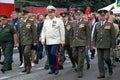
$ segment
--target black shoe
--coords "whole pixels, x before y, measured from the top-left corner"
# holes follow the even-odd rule
[[[82,78],[83,77],[83,73],[79,72],[78,74],[78,78]]]
[[[49,66],[47,65],[45,65],[44,69],[47,70],[49,69]]]
[[[112,72],[113,71],[109,72],[109,76],[110,76],[114,73]]]
[[[1,68],[2,73],[5,73],[6,70],[2,69]]]
[[[61,65],[59,65],[59,70],[62,70],[63,68],[63,66]]]
[[[12,63],[15,61],[11,60],[11,64]]]
[[[20,62],[20,65],[22,65],[22,62]]]
[[[72,69],[73,68],[77,67],[74,65],[76,64],[72,65]]]
[[[64,57],[64,62],[66,59],[66,57]]]
[[[113,73],[112,67],[109,71],[109,75],[110,77]]]
[[[91,59],[94,59],[94,56],[91,56]]]
[[[27,72],[26,68],[25,70],[21,71],[23,72]]]
[[[107,67],[105,67],[104,70],[107,71]]]
[[[78,78],[82,78],[84,76],[79,75]]]
[[[8,70],[12,70],[12,68],[8,68],[7,70],[10,71]]]
[[[1,65],[3,65],[3,62],[0,62]]]
[[[87,64],[87,70],[90,69],[90,64]]]
[[[73,69],[77,72],[77,68]]]
[[[28,74],[32,73],[31,72],[31,69],[27,69],[26,72]]]
[[[54,74],[57,75],[59,72],[59,70],[56,70]]]
[[[38,64],[38,61],[34,61],[35,64]]]
[[[99,79],[104,78],[106,77],[104,76],[98,76],[97,78]]]
[[[55,73],[51,71],[49,72],[48,73],[48,74],[52,74]]]

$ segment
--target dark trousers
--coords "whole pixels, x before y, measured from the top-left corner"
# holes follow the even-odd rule
[[[1,51],[1,47],[0,49],[0,59],[1,61],[2,52]]]
[[[73,57],[77,64],[78,64],[77,67],[77,71],[79,72],[83,72],[84,63],[85,55],[85,47],[84,46],[81,46],[77,47],[73,47],[72,53],[73,51]]]
[[[47,45],[48,55],[49,65],[52,72],[55,72],[55,70],[58,70],[59,63],[58,62],[58,53],[59,45],[57,44],[55,45]]]
[[[110,56],[110,48],[104,49],[99,48],[97,49],[98,61],[98,66],[100,74],[101,75],[105,75],[104,65],[104,61],[107,63],[109,70],[112,68]]]
[[[20,44],[19,43],[18,52],[19,50],[19,55],[20,63],[24,62],[23,61],[22,48]],[[13,62],[13,49],[15,48],[13,48],[10,55],[11,55],[11,62]]]
[[[22,47],[19,43],[18,51],[19,49],[19,55],[20,63],[23,63],[23,56]]]
[[[36,60],[35,61],[39,62],[39,59],[42,59],[42,57],[43,45],[42,46],[41,42],[37,42],[39,43],[36,45]]]
[[[24,62],[25,66],[24,66],[26,70],[29,69],[31,69],[31,64],[30,55],[31,45],[22,45],[23,54],[24,60]]]
[[[10,54],[13,50],[13,42],[2,42],[1,44],[3,52],[4,59],[3,63],[4,61],[2,69],[6,70],[12,68],[11,59],[11,54]]]
[[[91,54],[91,58],[94,58],[95,53],[95,49],[91,50],[90,49]]]
[[[71,49],[70,45],[66,45],[62,47],[61,45],[60,50],[60,55],[59,64],[62,65],[63,65],[63,64],[65,60],[65,50],[66,50],[68,54],[71,61],[72,65],[75,65],[75,62],[72,55],[72,47]]]

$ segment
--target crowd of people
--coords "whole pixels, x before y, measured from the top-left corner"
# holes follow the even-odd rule
[[[3,65],[1,70],[3,74],[4,73],[9,70],[12,70],[12,63],[14,62],[13,57],[13,51],[14,47],[17,47],[19,52],[20,66],[18,67],[22,68],[26,68],[21,72],[26,72],[27,74],[31,73],[31,68],[37,64],[38,64],[40,59],[42,59],[44,53],[42,52],[46,52],[47,58],[44,69],[50,69],[50,73],[49,71],[48,74],[54,74],[56,75],[60,72],[58,71],[64,69],[64,61],[66,60],[65,53],[67,53],[69,57],[72,64],[72,68],[78,73],[78,78],[82,78],[84,74],[84,60],[86,60],[86,69],[90,69],[90,58],[93,60],[97,51],[98,60],[98,64],[99,74],[98,79],[105,78],[105,71],[107,67],[108,69],[110,77],[113,73],[113,68],[112,66],[113,64],[111,60],[110,55],[112,51],[118,51],[120,46],[120,33],[119,29],[120,25],[120,19],[118,14],[113,14],[113,12],[111,11],[102,10],[97,12],[92,12],[87,15],[85,14],[85,10],[81,8],[77,8],[76,7],[74,15],[68,12],[63,12],[58,15],[54,14],[56,13],[56,8],[51,5],[46,8],[47,12],[47,14],[46,15],[38,13],[39,14],[29,13],[28,11],[24,10],[20,13],[19,13],[15,11],[12,12],[10,18],[9,18],[5,15],[0,15],[0,49],[2,49],[0,53],[0,60],[3,53],[4,58],[4,62],[0,62]],[[113,60],[118,61],[119,61],[119,56],[115,56]],[[89,57],[89,50],[91,54]]]

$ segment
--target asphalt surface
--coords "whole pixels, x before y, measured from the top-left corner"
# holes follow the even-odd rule
[[[49,70],[44,70],[44,66],[46,59],[46,57],[44,57],[41,61],[40,59],[39,64],[36,64],[33,68],[32,66],[31,74],[22,73],[21,71],[25,69],[24,68],[20,69],[19,66],[19,53],[18,55],[17,51],[13,52],[17,54],[14,54],[14,61],[12,65],[13,67],[12,71],[7,71],[3,74],[4,73],[0,72],[0,80],[120,80],[120,62],[115,62],[114,65],[113,71],[113,75],[111,76],[108,75],[108,71],[106,71],[106,77],[103,79],[97,79],[98,74],[99,76],[97,62],[97,57],[96,55],[95,59],[92,59],[90,64],[91,64],[90,68],[88,71],[86,68],[86,63],[84,66],[84,74],[83,78],[77,78],[77,74],[72,67],[71,63],[67,55],[67,59],[64,64],[64,69],[59,71],[59,74],[57,75],[51,74],[53,75],[48,74]],[[2,66],[3,65],[0,65],[0,69]],[[2,58],[3,60],[3,57]]]

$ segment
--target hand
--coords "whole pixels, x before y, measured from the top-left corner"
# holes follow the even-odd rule
[[[14,43],[14,46],[15,48],[19,46],[19,44],[18,43]]]
[[[37,43],[33,43],[34,46],[38,44]]]
[[[41,39],[43,38],[39,37],[39,41],[43,40]]]
[[[45,44],[44,40],[42,43],[41,41],[42,45],[46,45]]]
[[[87,47],[86,45],[86,48],[90,48],[89,44]]]
[[[62,47],[66,44],[64,42],[61,43]]]
[[[93,50],[97,48],[93,46],[92,47],[91,45],[91,50]]]

